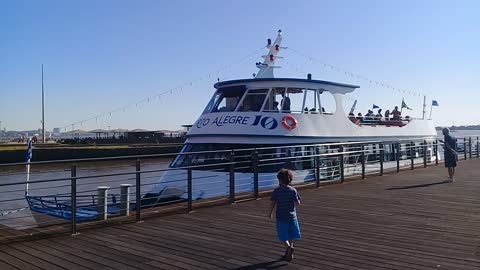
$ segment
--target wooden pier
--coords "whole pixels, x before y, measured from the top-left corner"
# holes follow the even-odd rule
[[[251,269],[377,269],[406,270],[443,269],[480,270],[480,160],[460,161],[455,183],[444,183],[446,171],[443,166],[414,170],[314,189],[301,190],[303,205],[297,210],[304,238],[296,243],[295,259],[290,263],[278,260],[283,251],[282,246],[277,242],[274,222],[266,217],[269,198],[230,205],[199,209],[190,214],[181,214],[150,218],[141,223],[133,223],[80,231],[80,235],[55,237],[0,245],[0,269],[46,269]]]

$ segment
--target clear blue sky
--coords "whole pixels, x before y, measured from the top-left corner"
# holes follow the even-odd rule
[[[35,129],[41,126],[41,63],[45,65],[46,111],[46,129],[61,127],[137,101],[198,78],[202,80],[177,91],[110,115],[74,127],[83,129],[106,128],[180,129],[180,125],[194,122],[212,95],[216,78],[227,79],[247,78],[257,71],[254,64],[265,51],[258,51],[265,43],[266,38],[274,38],[278,28],[284,30],[284,45],[355,73],[404,89],[427,93],[429,103],[432,98],[438,100],[440,106],[433,111],[437,125],[480,124],[477,110],[479,101],[480,67],[480,2],[476,1],[290,1],[113,1],[0,1],[0,122],[9,130]],[[293,51],[284,50],[285,60],[277,62],[284,67],[277,72],[277,77],[304,77],[306,72],[312,73],[314,78],[356,84],[362,87],[351,97],[359,99],[359,107],[363,112],[374,103],[387,109],[400,104],[402,97],[415,110],[409,114],[420,116],[423,98],[393,91],[324,67],[321,63],[304,58]],[[230,69],[215,73],[221,66],[233,64]],[[256,55],[243,62],[239,61],[256,50]],[[210,78],[204,77],[214,71]]]

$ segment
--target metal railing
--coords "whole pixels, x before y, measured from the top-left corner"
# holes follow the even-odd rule
[[[38,233],[61,231],[68,226],[71,234],[76,234],[80,226],[118,221],[141,221],[144,217],[167,211],[191,211],[206,204],[233,203],[247,199],[256,199],[277,187],[276,172],[281,168],[289,168],[296,172],[295,186],[320,187],[322,183],[341,182],[351,179],[364,179],[372,175],[378,175],[440,164],[443,146],[436,137],[418,139],[318,144],[293,145],[179,153],[177,159],[183,158],[184,162],[177,166],[169,167],[170,160],[165,160],[167,154],[36,162],[29,163],[32,168],[28,196],[24,194],[26,181],[18,180],[26,175],[21,170],[26,163],[1,164],[0,170],[0,193],[0,230],[11,231],[11,235],[2,232],[0,240],[34,235]],[[480,158],[480,139],[476,136],[458,139],[459,159]],[[27,214],[21,214],[30,211],[34,219]]]

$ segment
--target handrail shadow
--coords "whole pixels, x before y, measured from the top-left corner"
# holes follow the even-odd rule
[[[396,187],[387,188],[386,190],[399,190],[408,189],[419,188],[428,187],[436,185],[445,184],[450,182],[447,181],[439,181],[441,182],[436,182],[424,184],[412,185],[408,186]]]

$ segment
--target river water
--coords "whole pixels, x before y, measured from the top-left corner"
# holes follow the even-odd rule
[[[9,184],[15,185],[0,186],[0,225],[18,228],[30,227],[35,224],[25,199],[25,194],[26,186],[24,183],[27,177],[25,166],[17,166],[13,167],[0,167],[0,185]],[[110,187],[109,194],[120,194],[120,184],[135,184],[135,160],[124,160],[122,161],[102,161],[77,163],[77,177],[114,174],[123,173],[130,173],[125,175],[106,176],[81,179],[77,179],[77,195],[89,195],[97,193],[97,187],[102,186],[106,186]],[[28,189],[30,195],[34,196],[57,195],[62,195],[69,196],[71,187],[69,179],[61,180],[56,180],[57,179],[69,178],[71,174],[71,163],[59,164],[52,164],[32,165],[30,169],[30,183]],[[143,159],[141,165],[141,170],[161,170],[159,171],[142,174],[142,193],[148,192],[159,179],[173,158]],[[35,183],[35,181],[44,181],[42,180],[55,180],[50,182]],[[130,192],[136,192],[133,187]]]

